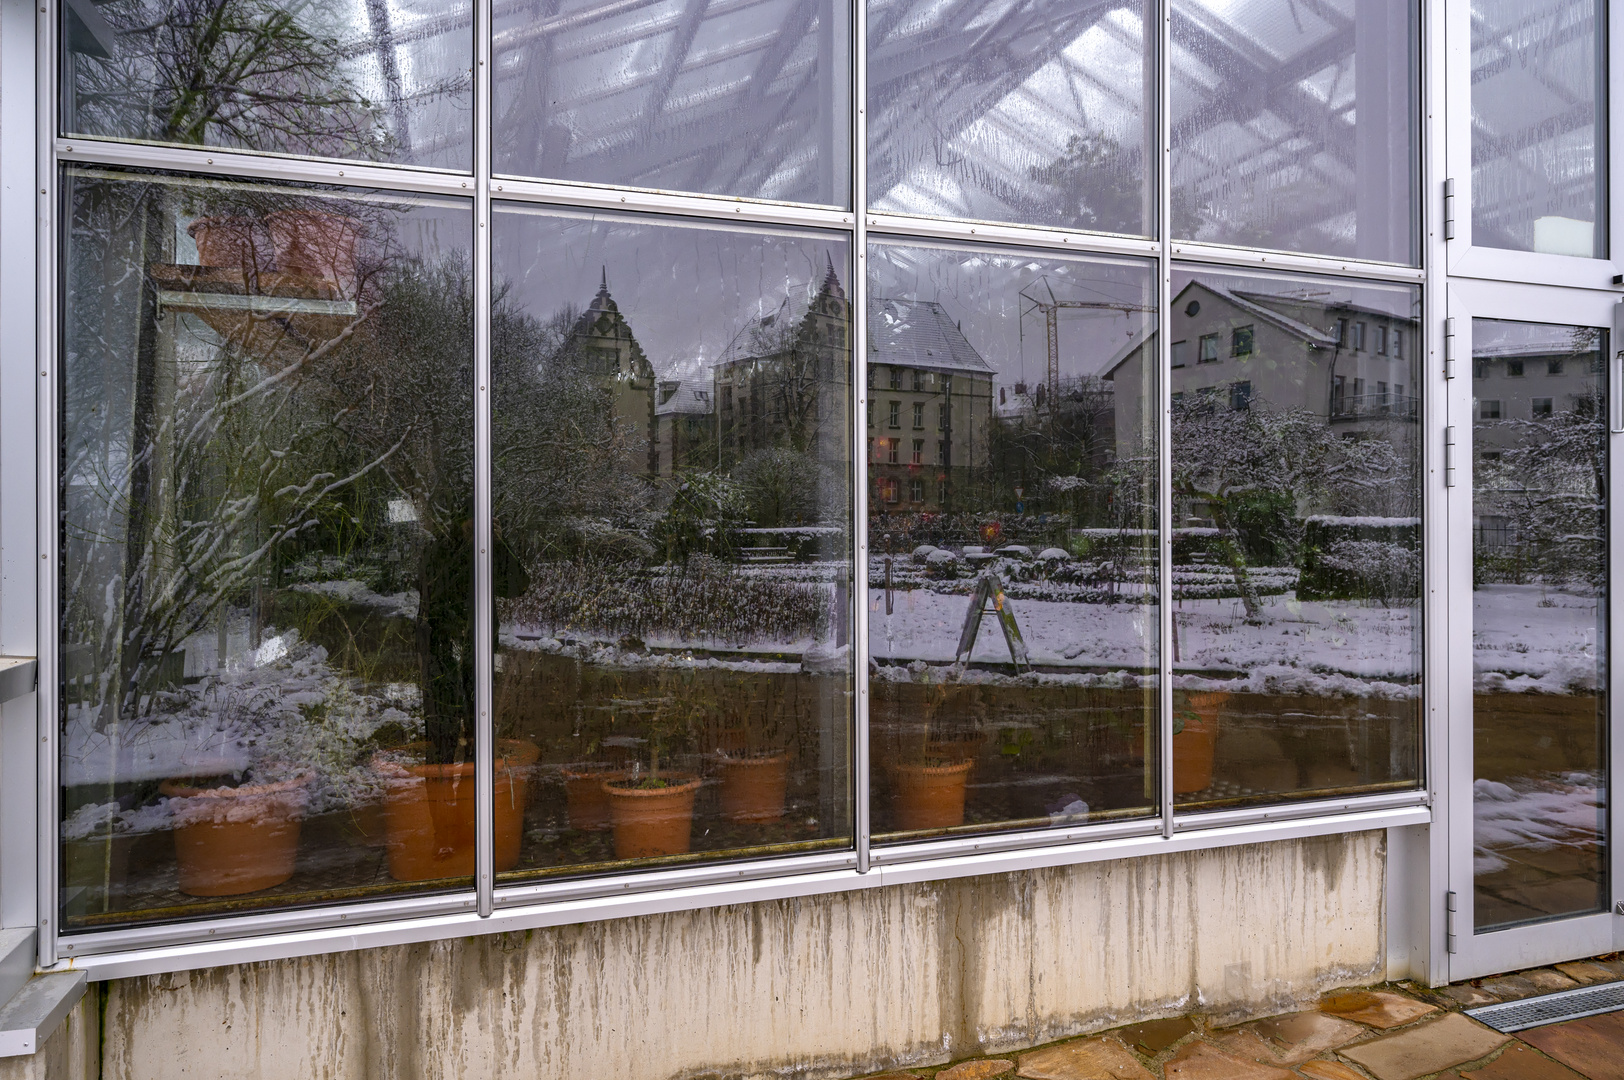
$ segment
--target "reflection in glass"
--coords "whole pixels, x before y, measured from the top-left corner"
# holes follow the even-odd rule
[[[63,133],[470,170],[471,166],[473,6],[468,0],[333,0],[316,4],[271,0],[72,0],[62,4],[62,127]]]
[[[916,0],[872,0],[868,14],[869,200],[874,210],[1140,234],[1149,234],[1155,222],[1150,184],[1155,168],[1144,161],[1144,146],[1156,143],[1151,100],[1155,67],[1144,29],[1154,10],[1137,0],[1084,4],[1039,0],[1013,5],[985,0],[947,6]]]
[[[501,754],[539,757],[528,802],[497,789],[497,869],[536,873],[579,872],[846,845],[851,835],[849,740],[851,712],[850,254],[839,234],[745,231],[500,206],[493,237],[498,292],[493,314],[494,562],[499,630],[495,666],[495,723]]]
[[[1606,528],[1605,330],[1475,318],[1473,325],[1473,580],[1474,922],[1478,931],[1605,909],[1608,893],[1603,825],[1606,808]]]
[[[369,896],[418,879],[465,885],[473,869],[471,624],[472,384],[471,216],[466,206],[388,196],[68,170],[65,175],[62,456],[61,682],[62,892],[66,927],[96,927],[140,918]]]
[[[1175,722],[1175,801],[1191,807],[1414,786],[1419,778],[1421,637],[1420,528],[1419,289],[1283,276],[1235,276],[1175,267],[1172,324],[1173,623]],[[1181,781],[1178,741],[1191,735],[1188,770]]]
[[[868,377],[870,719],[876,832],[909,835],[1073,825],[1149,813],[1156,801],[1156,367],[1135,360],[1154,317],[1152,276],[1142,263],[882,243],[871,248]]]
[[[769,0],[708,4],[702,0],[555,0],[547,4],[526,2],[497,5],[493,43],[494,134],[491,163],[495,173],[844,206],[850,201],[849,9],[833,0]]]
[[[1606,257],[1606,126],[1605,3],[1601,0],[1474,0],[1471,6],[1472,242],[1480,246],[1585,257]]]
[[[1172,217],[1175,238],[1404,263],[1414,262],[1415,108],[1419,70],[1416,29],[1420,21],[1414,0],[1333,0],[1305,5],[1287,0],[1174,0],[1172,7]]]

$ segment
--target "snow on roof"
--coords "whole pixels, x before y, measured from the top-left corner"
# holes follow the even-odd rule
[[[661,379],[657,386],[655,405],[656,415],[678,415],[709,414],[712,410],[712,384],[708,371],[705,375]]]
[[[990,375],[995,371],[965,337],[957,324],[940,304],[934,302],[891,298],[876,298],[872,301],[868,332],[870,362],[905,367],[967,372]]]

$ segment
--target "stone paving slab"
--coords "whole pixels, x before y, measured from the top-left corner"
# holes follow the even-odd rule
[[[1619,978],[1617,973],[1598,963],[1591,961],[1578,961],[1574,962],[1554,964],[1554,968],[1579,983],[1587,984],[1614,981]]]
[[[1015,1062],[1005,1059],[984,1058],[959,1063],[937,1073],[936,1080],[987,1080],[1012,1074],[1015,1070]]]
[[[1184,1047],[1164,1065],[1164,1074],[1167,1080],[1296,1080],[1292,1073],[1282,1068],[1253,1060],[1247,1060],[1225,1053],[1210,1044],[1195,1042]]]
[[[1460,1072],[1461,1080],[1587,1080],[1581,1074],[1521,1043],[1513,1043],[1493,1061],[1479,1069]]]
[[[1153,1056],[1169,1048],[1196,1029],[1193,1019],[1186,1016],[1153,1021],[1132,1025],[1119,1032],[1123,1042],[1149,1056]]]
[[[1343,1048],[1339,1053],[1363,1067],[1379,1080],[1411,1080],[1484,1057],[1511,1039],[1458,1013],[1450,1013],[1434,1021],[1382,1036],[1367,1042]]]
[[[1352,1068],[1340,1062],[1324,1059],[1316,1059],[1304,1063],[1299,1070],[1302,1074],[1315,1080],[1368,1080],[1365,1076]]]
[[[1272,1060],[1280,1064],[1293,1065],[1313,1058],[1328,1050],[1347,1043],[1363,1034],[1365,1029],[1358,1024],[1321,1011],[1308,1011],[1265,1019],[1241,1026],[1238,1033],[1252,1036]],[[1242,1047],[1234,1045],[1231,1052],[1239,1052]]]
[[[1319,1009],[1323,1012],[1385,1030],[1407,1024],[1429,1013],[1436,1012],[1438,1007],[1389,991],[1355,991],[1330,995],[1320,1001]]]
[[[1120,1042],[1113,1038],[1074,1041],[1044,1048],[1020,1055],[1018,1059],[1018,1076],[1027,1080],[1154,1080],[1153,1074]]]
[[[1615,1012],[1565,1022],[1519,1032],[1518,1038],[1572,1068],[1590,1080],[1624,1080],[1624,1013]]]

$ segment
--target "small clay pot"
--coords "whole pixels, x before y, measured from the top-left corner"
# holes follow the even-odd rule
[[[666,787],[646,788],[631,786],[632,780],[605,781],[603,788],[609,800],[614,831],[616,857],[620,859],[647,858],[687,853],[690,849],[692,820],[695,798],[702,780],[690,774],[665,775]]]
[[[211,897],[241,895],[284,884],[294,873],[308,775],[275,782],[211,788],[193,786],[188,780],[172,779],[160,783],[160,792],[172,800],[179,891],[192,896]]]
[[[612,823],[609,798],[604,789],[605,782],[623,779],[627,774],[625,769],[609,763],[587,762],[562,766],[569,823],[572,828],[588,831],[600,831],[610,828]]]
[[[786,800],[789,756],[786,752],[764,757],[724,757],[721,766],[720,808],[723,819],[735,822],[772,823],[783,819]]]
[[[389,780],[385,809],[388,864],[391,877],[402,882],[473,876],[476,857],[475,763],[428,764],[409,760],[421,757],[428,744],[418,743],[375,757],[375,768]],[[523,740],[499,740],[493,783],[495,870],[510,870],[519,862],[529,771],[541,754],[538,746]]]
[[[315,278],[337,288],[342,295],[354,297],[357,274],[357,254],[363,226],[361,220],[351,216],[316,210],[292,209],[272,212],[265,218],[277,269],[280,273]]]
[[[956,827],[964,824],[966,788],[973,761],[963,760],[944,764],[896,764],[892,766],[890,778],[893,791],[895,828],[900,831],[913,831]]]
[[[1205,790],[1213,785],[1215,751],[1219,728],[1219,710],[1230,694],[1226,691],[1188,692],[1186,699],[1189,708],[1182,731],[1174,735],[1172,741],[1174,794],[1188,794]]]
[[[268,233],[256,219],[246,216],[222,215],[198,217],[186,229],[197,245],[199,265],[206,267],[236,269],[241,271],[246,279],[270,270],[272,247]]]

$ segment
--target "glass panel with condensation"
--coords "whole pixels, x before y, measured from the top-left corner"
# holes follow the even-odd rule
[[[1157,384],[1153,274],[1146,263],[901,241],[871,244],[869,263],[867,459],[870,551],[868,599],[872,810],[875,832],[895,840],[1108,822],[1154,813],[1158,802]]]
[[[1605,826],[1607,807],[1607,536],[1606,331],[1596,328],[1473,319],[1473,823],[1474,925],[1478,932],[1606,909],[1609,895]]]
[[[851,652],[851,254],[845,234],[627,218],[497,203],[493,219],[493,563],[495,591],[496,868],[503,882],[850,847],[853,680]]]
[[[764,0],[710,3],[705,0],[567,0],[497,6],[492,46],[494,111],[492,168],[500,174],[848,207],[850,199],[850,14],[847,5],[829,0]]]
[[[1154,40],[1155,6],[1135,0],[1077,3],[1049,0],[1020,4],[989,0],[947,5],[918,0],[870,0],[868,13],[869,207],[881,211],[1148,235],[1154,231],[1154,157],[1147,161],[1145,149],[1156,145]]]
[[[470,888],[474,863],[472,582],[473,416],[471,209],[469,203],[341,189],[291,188],[90,169],[63,172],[60,649],[61,914],[64,930],[370,898],[412,890]]]
[[[473,4],[467,0],[341,0],[319,3],[291,3],[286,0],[108,0],[64,0],[61,11],[61,123],[64,134],[468,170],[472,168]]]
[[[1607,257],[1606,156],[1606,4],[1599,0],[1476,0],[1471,4],[1471,79],[1472,243],[1479,246],[1595,258]]]
[[[1415,218],[1419,15],[1416,0],[1338,0],[1309,4],[1283,0],[1174,0],[1172,7],[1172,219],[1175,238],[1400,263],[1416,261]]]
[[[1174,339],[1203,342],[1195,361],[1171,372],[1172,399],[1174,799],[1183,808],[1208,809],[1291,798],[1324,797],[1413,788],[1419,783],[1421,743],[1421,527],[1420,290],[1414,287],[1270,274],[1232,274],[1175,266],[1171,322]]]

